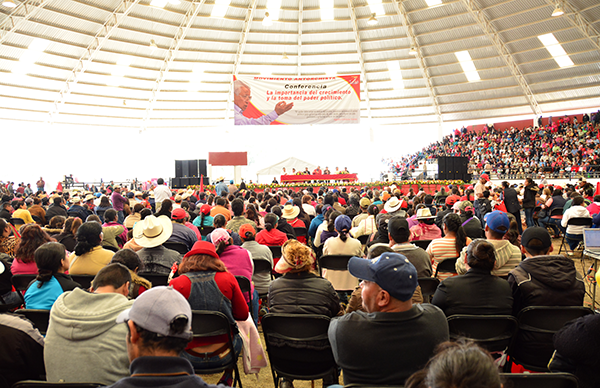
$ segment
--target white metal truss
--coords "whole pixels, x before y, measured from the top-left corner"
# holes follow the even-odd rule
[[[429,95],[432,100],[433,105],[438,121],[438,130],[440,139],[441,139],[442,123],[443,123],[442,114],[432,82],[427,65],[426,65],[419,45],[415,36],[413,27],[408,19],[407,13],[402,2],[392,1],[395,7],[398,15],[401,19],[402,23],[405,28],[411,44],[411,47],[416,50],[416,59],[425,79]]]
[[[108,18],[100,30],[96,34],[91,42],[86,49],[85,53],[79,58],[77,63],[69,75],[59,93],[59,97],[54,102],[52,111],[49,114],[49,122],[52,123],[59,113],[67,98],[70,94],[73,86],[77,84],[81,75],[85,72],[105,43],[109,40],[111,35],[117,29],[121,22],[125,19],[132,9],[141,0],[123,0]]]
[[[355,42],[361,70],[361,76],[364,87],[365,100],[367,104],[367,116],[369,120],[369,125],[371,124],[370,121],[372,117],[371,113],[369,93],[367,80],[363,55],[360,36],[356,17],[354,5],[352,4],[352,0],[347,0],[351,18],[353,30],[355,38]]]
[[[247,10],[245,19],[240,38],[236,54],[233,68],[232,75],[237,75],[246,44],[248,35],[250,30],[257,4],[257,0],[251,0]],[[226,114],[225,119],[228,120],[230,116],[230,107],[232,98],[233,90],[233,79],[231,79],[227,102]]]
[[[302,49],[302,37],[303,9],[303,0],[299,0],[298,7],[299,7],[298,12],[298,44],[297,67],[297,75],[301,77],[301,71]]]
[[[500,37],[495,29],[488,20],[484,13],[478,6],[474,0],[461,0],[471,15],[476,21],[480,27],[488,37],[502,58],[505,62],[524,93],[534,114],[538,117],[542,115],[542,112],[536,99],[523,74],[516,63],[512,55]]]
[[[568,2],[564,0],[556,0],[556,2],[562,9],[565,13],[565,15],[580,31],[583,35],[591,41],[595,45],[597,49],[600,49],[600,34],[598,30],[592,25],[572,6]],[[554,6],[555,2],[553,1],[546,0],[546,2]]]
[[[199,12],[205,0],[198,1],[193,1],[190,6],[177,30],[177,31],[166,54],[157,79],[153,88],[151,97],[148,103],[145,113],[142,126],[142,130],[146,130],[148,122],[154,106],[166,77],[178,51],[183,43],[188,32]]]
[[[28,20],[36,13],[53,0],[27,0],[26,2],[20,3],[0,25],[0,45],[4,43],[8,36],[19,28],[22,24]]]

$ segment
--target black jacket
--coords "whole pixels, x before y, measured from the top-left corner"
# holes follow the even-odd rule
[[[525,307],[534,306],[582,306],[585,290],[583,280],[576,270],[574,263],[571,259],[561,255],[552,256],[538,256],[525,259],[509,274],[508,279],[514,298],[513,311],[515,315]]]
[[[51,219],[51,218],[58,215],[63,216],[66,218],[68,217],[67,210],[63,205],[57,206],[56,207],[53,203],[48,209],[46,212],[46,220],[48,223]],[[85,219],[82,220],[85,221]]]
[[[475,268],[471,268],[464,275],[447,278],[438,286],[433,298],[432,303],[442,309],[447,316],[458,314],[474,314],[507,315],[512,313],[513,299],[511,288],[507,281],[491,274],[490,271]]]
[[[336,316],[340,310],[339,297],[329,281],[310,272],[301,272],[299,273],[287,273],[272,282],[269,288],[269,306],[270,312],[277,313],[302,314],[318,314],[330,317]]]
[[[533,184],[525,186],[524,189],[524,195],[522,203],[523,204],[523,208],[534,208],[536,203],[536,202],[535,198],[538,191],[539,191],[539,187],[534,183]]]
[[[519,211],[520,211],[521,207],[518,200],[518,195],[516,191],[512,188],[505,188],[503,193],[504,199],[504,204],[506,207],[508,213],[515,213]]]

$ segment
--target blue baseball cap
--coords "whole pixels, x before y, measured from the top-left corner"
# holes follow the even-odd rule
[[[348,263],[348,269],[351,274],[357,278],[373,282],[377,284],[394,298],[404,302],[411,299],[418,284],[418,280],[416,268],[405,256],[398,253],[386,252],[379,257],[372,259],[365,259],[357,257],[352,257]]]
[[[508,230],[510,226],[510,221],[506,213],[496,210],[485,215],[484,220],[489,229],[494,231],[498,233],[505,234]]]
[[[350,230],[352,226],[351,224],[351,220],[348,216],[344,215],[340,215],[335,219],[334,226],[337,231],[341,231],[345,230],[348,231]]]

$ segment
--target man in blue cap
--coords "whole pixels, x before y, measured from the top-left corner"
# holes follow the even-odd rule
[[[356,311],[331,321],[328,334],[336,362],[343,370],[344,384],[402,385],[411,374],[425,366],[438,344],[449,339],[449,331],[444,313],[438,308],[430,304],[413,305],[411,298],[418,284],[416,269],[404,255],[387,252],[376,258],[369,260],[352,256],[348,264],[348,269],[352,275],[362,280],[361,285],[363,306],[366,312]]]

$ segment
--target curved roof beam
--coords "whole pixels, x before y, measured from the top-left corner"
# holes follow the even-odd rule
[[[506,63],[511,72],[522,89],[528,101],[533,113],[537,116],[541,116],[542,112],[536,99],[523,74],[519,68],[512,55],[494,28],[487,19],[474,0],[462,0],[463,3],[468,10],[491,41]]]
[[[368,85],[365,68],[361,43],[355,10],[352,0],[347,0],[350,12],[357,51],[358,56],[361,70],[361,76],[364,87],[365,100],[367,104],[367,116],[370,122],[372,117],[370,103]],[[371,124],[369,121],[369,125]]]
[[[175,55],[181,46],[186,36],[201,8],[205,1],[206,0],[201,0],[199,1],[193,1],[190,6],[177,30],[166,55],[160,70],[159,76],[156,81],[144,117],[142,130],[146,129],[155,103],[157,99],[163,83],[175,58]]]
[[[438,134],[441,140],[441,134],[443,119],[441,110],[438,102],[436,93],[432,83],[431,77],[420,48],[415,36],[413,27],[408,19],[402,0],[398,1],[394,1],[393,3],[397,13],[401,20],[404,27],[405,27],[407,35],[411,43],[411,45],[416,51],[416,59],[425,79],[429,95],[430,95],[438,121],[439,130]]]
[[[297,0],[299,1],[298,6],[299,7],[298,12],[299,12],[298,17],[298,45],[297,66],[297,75],[301,77],[301,71],[302,49],[302,33],[303,11],[303,0]]]
[[[0,25],[0,45],[4,43],[8,36],[15,31],[20,28],[21,25],[29,19],[36,13],[53,0],[28,0],[19,4],[6,18]]]
[[[59,97],[54,102],[52,111],[49,112],[49,122],[52,123],[59,113],[67,98],[70,95],[72,86],[77,84],[79,76],[85,72],[103,46],[109,39],[112,34],[132,9],[140,0],[124,0],[113,12],[102,27],[97,33],[86,49],[85,53],[79,58],[77,63],[69,75],[59,93]]]
[[[584,18],[579,11],[578,11],[565,0],[556,0],[556,2],[562,9],[566,14],[563,16],[567,16],[569,21],[577,27],[583,35],[593,43],[597,49],[600,49],[600,35],[599,31]],[[546,0],[546,2],[554,7],[555,3],[552,1]]]
[[[245,19],[238,45],[237,52],[235,56],[234,67],[233,65],[232,75],[237,75],[242,56],[244,52],[247,40],[251,25],[257,5],[257,0],[251,0],[247,10]],[[230,107],[232,98],[233,90],[233,78],[230,81],[230,86],[227,101],[227,106],[225,120],[229,120],[231,111]]]

